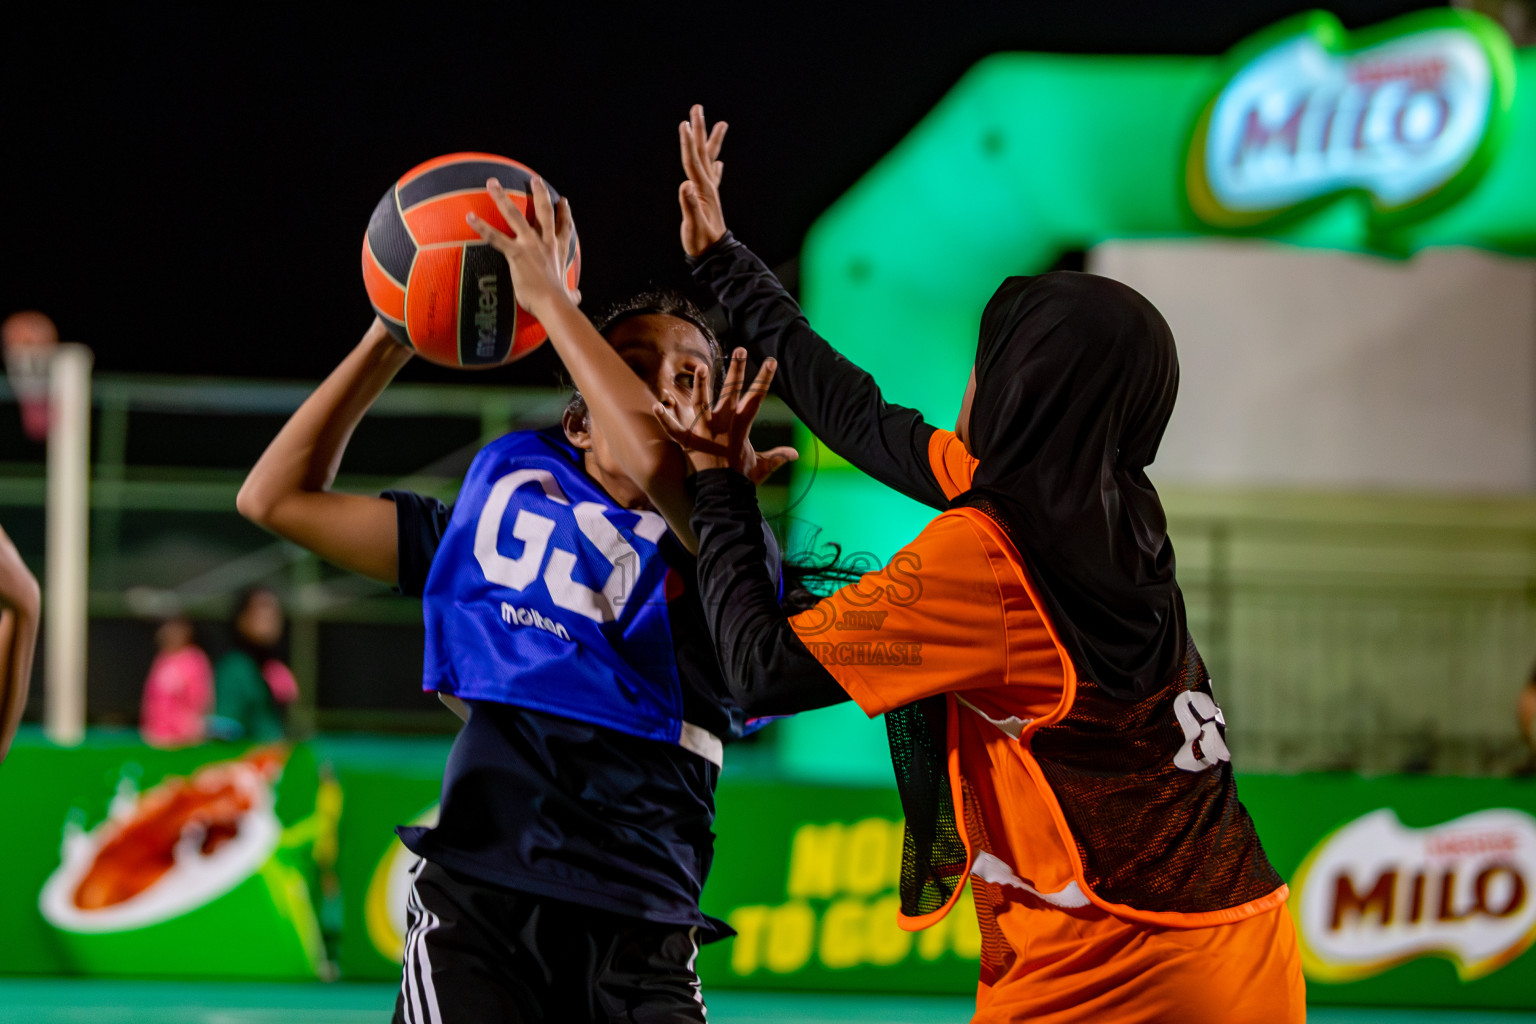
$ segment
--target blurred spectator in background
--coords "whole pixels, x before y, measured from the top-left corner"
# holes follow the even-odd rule
[[[40,587],[4,530],[0,527],[0,761],[4,760],[20,721],[27,697],[40,613]]]
[[[193,624],[184,616],[177,615],[167,620],[156,630],[155,639],[158,652],[146,678],[141,705],[140,726],[142,737],[149,745],[164,748],[177,748],[196,744],[205,740],[205,719],[213,709],[214,684],[212,666],[206,654],[196,642]]]
[[[285,708],[297,697],[297,685],[291,670],[277,657],[277,648],[284,631],[284,613],[276,593],[260,586],[244,592],[237,603],[231,623],[233,649],[220,658],[214,670],[216,714],[209,731],[219,738],[262,741],[280,739],[285,735]]]
[[[1527,680],[1517,703],[1517,718],[1521,733],[1527,747],[1527,758],[1520,774],[1536,774],[1536,667],[1533,667],[1531,675]]]

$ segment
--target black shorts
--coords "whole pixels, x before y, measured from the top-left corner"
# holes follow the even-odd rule
[[[409,899],[402,985],[393,1017],[394,1024],[458,1024],[502,1022],[705,1024],[705,1009],[695,968],[699,928],[651,922],[499,888],[422,860],[417,866]]]

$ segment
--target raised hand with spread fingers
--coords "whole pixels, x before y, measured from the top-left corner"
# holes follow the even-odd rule
[[[696,258],[727,233],[718,189],[724,171],[719,156],[728,125],[722,121],[707,129],[703,106],[695,104],[691,109],[689,119],[679,124],[679,138],[683,169],[687,177],[679,186],[679,201],[682,215],[681,240],[685,253]]]
[[[691,422],[682,422],[670,408],[656,402],[653,411],[670,437],[684,449],[691,469],[696,472],[714,468],[731,468],[746,475],[754,484],[759,483],[783,465],[799,457],[794,448],[783,446],[757,453],[748,440],[753,421],[769,389],[777,365],[774,359],[766,360],[749,386],[744,386],[747,357],[746,350],[738,348],[734,351],[717,401],[712,405],[708,402],[709,384],[706,373],[695,378],[695,408],[701,411]]]
[[[535,176],[530,185],[528,216],[515,203],[496,178],[487,179],[487,190],[510,229],[510,233],[501,231],[473,213],[466,215],[467,224],[508,260],[517,301],[542,321],[554,311],[554,304],[565,301],[572,307],[579,304],[580,294],[567,288],[563,261],[575,231],[569,199],[562,197],[557,205],[552,202],[550,191],[542,178]]]

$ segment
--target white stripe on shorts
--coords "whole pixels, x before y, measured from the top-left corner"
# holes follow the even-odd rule
[[[405,1013],[409,1024],[443,1024],[431,975],[430,957],[426,949],[426,937],[439,926],[440,920],[425,907],[416,891],[414,878],[408,894],[408,913],[414,918],[405,941],[402,984],[405,996],[404,1003]],[[412,874],[417,876],[424,861],[418,863]]]
[[[698,926],[690,926],[688,936],[692,947],[692,951],[686,965],[691,977],[689,984],[693,990],[694,999],[699,1005],[701,1016],[707,1018],[707,1010],[702,996],[701,983],[696,971],[696,963],[700,947],[697,939],[699,930]]]
[[[410,922],[403,948],[402,983],[404,1016],[409,1024],[419,1024],[421,1017],[421,1007],[413,967],[413,953],[416,937],[425,920],[425,915],[421,912],[414,886],[415,877],[408,892],[407,911]],[[413,877],[418,873],[422,862],[418,861],[412,872]]]
[[[439,926],[440,922],[436,915],[423,909],[430,923],[421,932],[417,941],[417,954],[420,973],[419,983],[422,988],[422,1001],[427,1010],[429,1019],[427,1024],[442,1024],[442,1017],[438,1006],[429,953],[426,944],[426,937]]]

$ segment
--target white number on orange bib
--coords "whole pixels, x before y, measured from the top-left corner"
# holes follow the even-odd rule
[[[1226,723],[1219,707],[1210,695],[1197,691],[1186,691],[1175,698],[1174,709],[1177,720],[1184,734],[1185,742],[1173,759],[1176,767],[1189,772],[1198,772],[1230,760],[1230,754],[1220,731]],[[1199,753],[1194,750],[1198,741]]]

